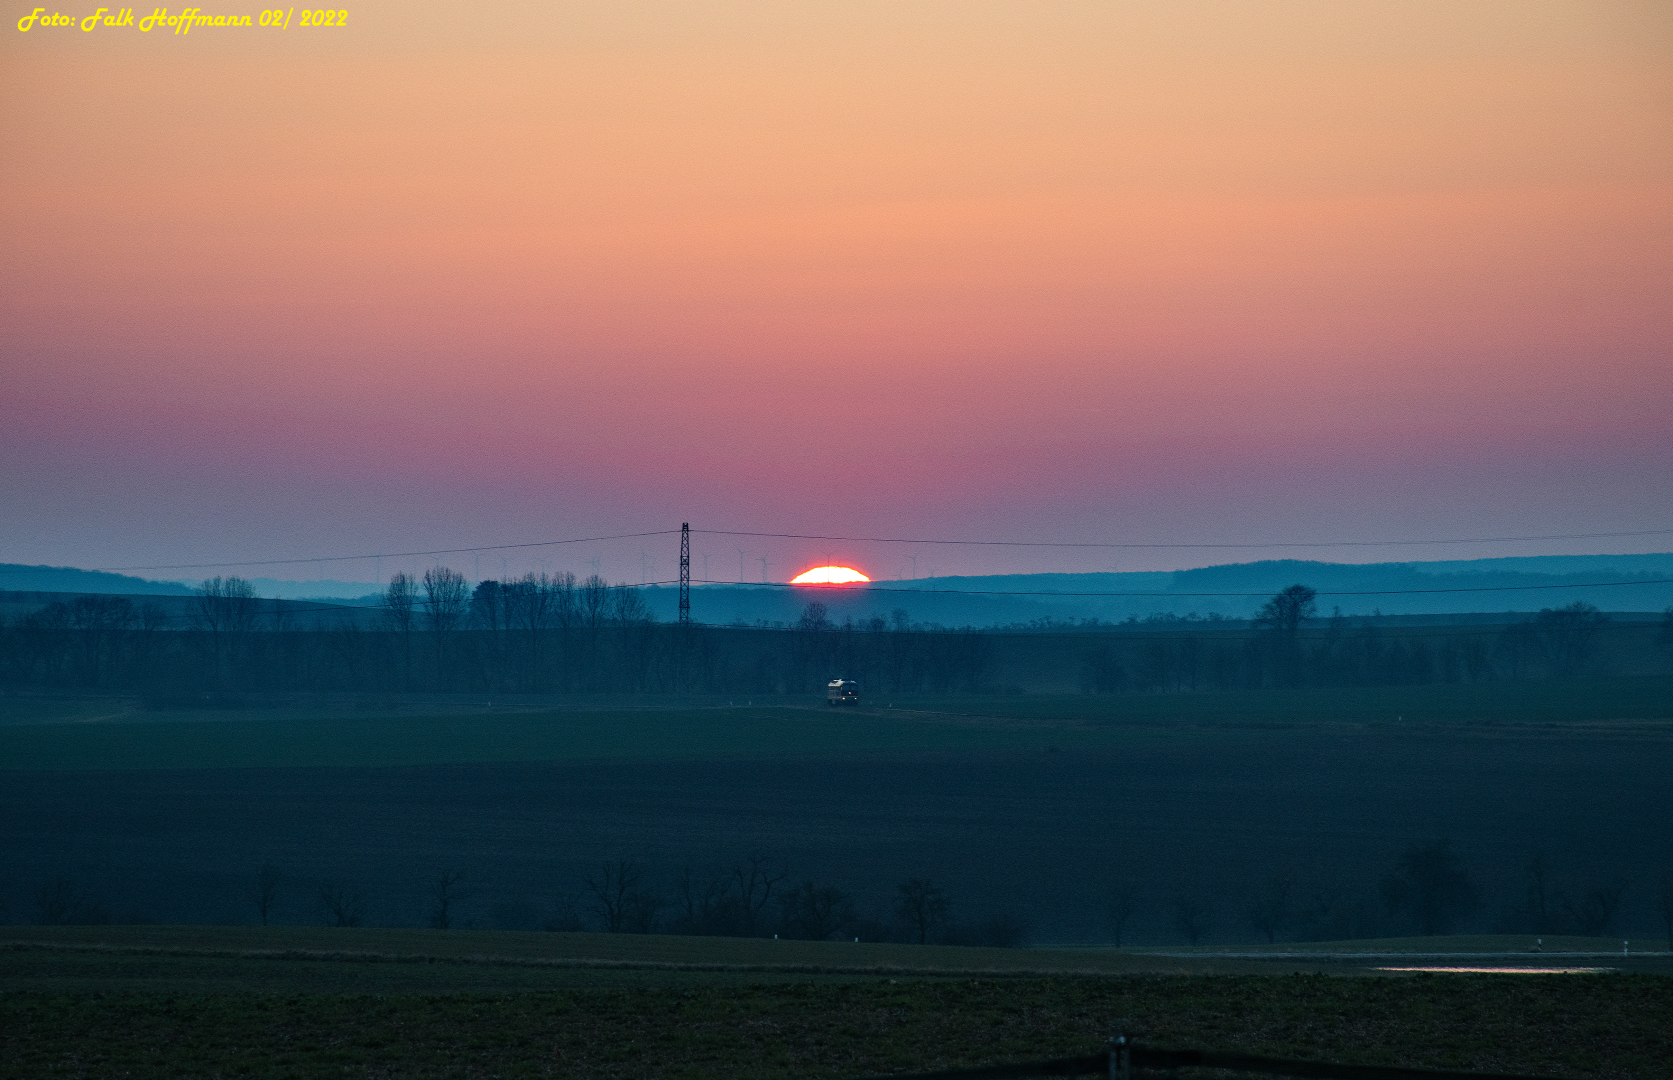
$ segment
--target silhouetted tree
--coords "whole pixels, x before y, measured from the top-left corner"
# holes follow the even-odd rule
[[[1115,945],[1118,949],[1123,943],[1125,927],[1136,911],[1138,903],[1136,890],[1130,886],[1120,886],[1112,894],[1106,910],[1108,920],[1115,937]]]
[[[755,851],[733,867],[732,877],[736,886],[742,932],[747,936],[757,933],[761,928],[761,915],[768,904],[775,888],[787,879],[789,873],[775,858],[761,851]]]
[[[433,880],[431,890],[431,912],[429,921],[432,928],[443,930],[451,929],[452,924],[452,911],[455,904],[468,895],[463,888],[464,875],[450,871],[441,873]]]
[[[730,894],[729,880],[719,873],[700,873],[687,866],[677,875],[675,887],[678,911],[669,930],[675,933],[699,935],[723,934],[735,929],[736,906]]]
[[[638,588],[630,586],[623,581],[613,590],[611,620],[617,627],[626,628],[640,625],[651,620],[651,613]]]
[[[642,889],[637,889],[627,897],[626,908],[623,924],[623,932],[648,935],[656,931],[658,915],[667,903],[661,894]]]
[[[361,925],[364,918],[364,903],[360,892],[345,884],[334,880],[327,880],[321,883],[317,894],[326,925],[340,927],[355,927]]]
[[[277,896],[280,882],[280,876],[276,868],[269,864],[264,864],[258,871],[251,896],[257,910],[261,925],[267,925]]]
[[[1083,693],[1109,694],[1121,690],[1126,680],[1126,674],[1116,654],[1107,643],[1086,651],[1081,654],[1078,686]]]
[[[914,878],[900,884],[897,888],[896,915],[921,944],[926,943],[931,930],[947,921],[950,908],[949,902],[943,891],[927,879]]]
[[[806,631],[821,631],[830,629],[832,625],[828,617],[828,608],[822,603],[813,600],[805,606],[797,624],[797,628]]]
[[[1196,946],[1209,929],[1209,916],[1207,910],[1190,897],[1180,896],[1172,902],[1172,921],[1174,929],[1183,935],[1191,946]]]
[[[641,878],[641,868],[633,859],[619,859],[602,863],[599,872],[586,878],[584,884],[592,899],[589,909],[598,919],[605,932],[620,933],[626,928],[636,890]]]
[[[449,670],[446,657],[448,640],[452,632],[458,629],[468,613],[469,594],[466,582],[461,574],[449,568],[437,566],[426,571],[422,579],[425,594],[424,603],[426,620],[433,639],[436,656],[436,669],[435,678],[438,689],[444,685]]]
[[[1561,608],[1540,610],[1533,621],[1546,660],[1548,671],[1553,675],[1567,675],[1579,671],[1590,657],[1596,636],[1608,619],[1593,605],[1579,601]]]
[[[1316,613],[1316,590],[1300,584],[1296,584],[1283,589],[1263,605],[1256,617],[1256,624],[1285,636],[1293,637],[1304,622],[1314,617]]]
[[[61,874],[45,881],[36,893],[37,922],[48,925],[71,925],[103,924],[110,921],[102,901],[71,879]]]
[[[400,636],[403,653],[403,686],[410,688],[412,679],[412,636],[416,623],[417,582],[404,572],[397,572],[391,579],[383,595],[382,604],[383,617],[388,627]]]
[[[234,576],[222,578],[218,576],[204,581],[197,590],[191,609],[191,617],[197,628],[208,633],[216,683],[225,683],[234,636],[245,634],[253,629],[258,615],[259,607],[253,586],[246,580]]]
[[[1518,909],[1528,932],[1543,934],[1555,932],[1556,925],[1552,906],[1555,900],[1549,885],[1548,875],[1543,853],[1535,855],[1526,870],[1527,878],[1524,901]]]
[[[1662,876],[1656,896],[1656,908],[1663,921],[1667,936],[1669,951],[1673,951],[1673,873]]]
[[[1611,926],[1625,890],[1624,882],[1594,888],[1578,901],[1572,901],[1564,897],[1562,910],[1575,930],[1583,936],[1595,937],[1603,935]]]
[[[1271,653],[1276,663],[1280,681],[1287,685],[1300,684],[1302,677],[1302,653],[1298,635],[1301,625],[1316,614],[1315,590],[1303,585],[1297,584],[1288,587],[1278,593],[1261,608],[1254,622],[1272,634]]]
[[[1398,859],[1396,872],[1381,881],[1381,893],[1390,914],[1409,917],[1423,936],[1447,933],[1459,919],[1475,910],[1479,902],[1476,888],[1459,864],[1447,841],[1442,840],[1426,846],[1412,845]]]
[[[1291,918],[1290,899],[1293,886],[1293,879],[1287,874],[1280,873],[1272,876],[1256,891],[1253,903],[1246,912],[1246,918],[1251,927],[1263,935],[1269,943],[1274,943],[1278,934],[1289,928]]]
[[[853,919],[852,902],[845,892],[833,886],[816,886],[814,882],[808,881],[792,889],[781,898],[781,933],[787,937],[818,941],[827,940],[850,924]]]
[[[125,598],[101,596],[80,596],[69,604],[70,624],[80,638],[79,663],[82,681],[89,686],[99,685],[106,669],[117,662],[125,633],[134,621],[133,604]]]

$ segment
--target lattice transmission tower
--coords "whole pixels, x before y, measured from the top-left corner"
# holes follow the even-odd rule
[[[690,566],[689,523],[682,523],[680,547],[678,623],[683,626],[690,625]]]

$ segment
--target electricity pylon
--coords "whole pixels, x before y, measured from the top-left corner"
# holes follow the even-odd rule
[[[690,625],[690,568],[689,523],[682,523],[680,549],[679,572],[679,594],[678,623],[683,626]]]

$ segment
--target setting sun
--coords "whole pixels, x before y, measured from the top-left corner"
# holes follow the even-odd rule
[[[836,566],[821,566],[809,570],[792,579],[791,584],[835,584],[869,582],[869,577],[851,568]]]

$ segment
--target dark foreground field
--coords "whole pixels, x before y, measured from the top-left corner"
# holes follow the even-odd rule
[[[1144,1041],[1162,1047],[1211,1049],[1344,1062],[1440,1067],[1564,1077],[1673,1077],[1673,983],[1655,976],[1440,976],[1378,979],[1296,974],[1287,976],[1184,976],[935,981],[878,979],[847,984],[765,983],[749,986],[546,991],[511,994],[396,995],[0,994],[0,1076],[12,1077],[844,1077],[1096,1053],[1119,1017]]]
[[[831,883],[854,896],[858,916],[889,922],[897,883],[927,876],[949,892],[955,921],[1009,914],[1027,923],[1033,943],[1109,941],[1106,905],[1115,889],[1135,888],[1139,907],[1125,929],[1130,943],[1183,944],[1170,914],[1181,897],[1204,909],[1208,945],[1257,941],[1244,916],[1250,894],[1279,872],[1294,876],[1297,908],[1323,895],[1380,918],[1377,884],[1408,846],[1449,839],[1482,899],[1456,931],[1510,930],[1530,859],[1543,851],[1553,888],[1572,898],[1617,881],[1628,883],[1610,929],[1626,938],[1663,937],[1652,890],[1673,862],[1673,731],[1665,721],[1568,724],[1337,722],[1296,715],[1291,721],[1094,724],[921,712],[897,718],[778,708],[303,721],[254,718],[175,723],[58,723],[7,728],[0,743],[0,921],[42,921],[42,889],[64,879],[99,917],[121,922],[255,922],[251,888],[263,863],[280,871],[273,921],[319,924],[322,881],[355,892],[366,925],[426,925],[437,874],[466,876],[455,925],[509,930],[593,923],[584,882],[607,859],[636,858],[673,915],[679,870],[723,871],[755,849],[781,857],[794,882]],[[1394,922],[1332,937],[1411,932]]]
[[[1563,1077],[1673,1077],[1673,982],[1663,958],[1582,960],[1599,973],[1380,975],[1367,949],[1501,950],[1515,943],[1500,939],[1437,939],[1322,945],[1312,959],[1149,955],[1109,951],[1056,951],[599,935],[254,927],[9,927],[0,932],[0,1078],[89,1077],[845,1077],[1096,1053],[1119,1019],[1149,1045],[1356,1063],[1398,1064]],[[1603,941],[1551,940],[1558,949],[1597,949]]]

